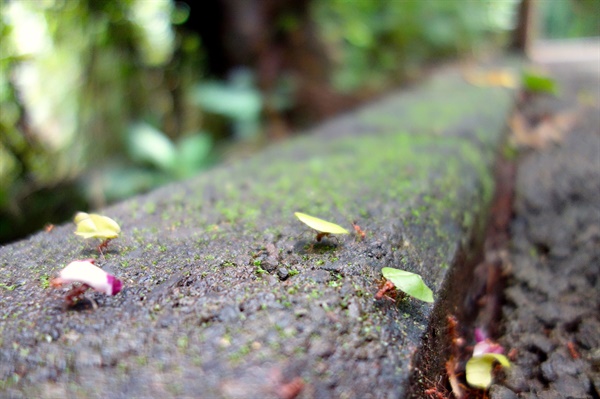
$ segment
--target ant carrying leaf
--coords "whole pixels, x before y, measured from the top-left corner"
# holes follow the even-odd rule
[[[74,261],[61,270],[58,277],[51,280],[49,285],[58,288],[63,285],[73,283],[81,283],[72,288],[65,296],[65,300],[68,306],[72,306],[76,301],[83,297],[84,293],[89,289],[112,296],[120,292],[123,286],[121,280],[103,270],[95,265],[94,259],[87,259]]]
[[[431,290],[423,281],[421,276],[417,274],[402,270],[388,267],[384,267],[382,270],[382,275],[398,289],[407,294],[417,299],[430,303],[434,301],[433,294]]]
[[[375,300],[379,300],[385,297],[385,298],[391,300],[392,302],[396,302],[394,298],[398,296],[398,291],[397,291],[395,286],[390,280],[386,280],[380,287],[378,291],[374,296]]]
[[[497,362],[503,367],[510,368],[511,364],[507,357],[503,353],[505,348],[488,338],[482,330],[476,328],[475,333],[477,343],[474,347],[472,356],[467,362],[465,372],[467,381],[470,386],[481,389],[488,389],[492,382],[494,366]]]
[[[78,212],[75,216],[74,221],[77,227],[75,234],[84,237],[85,239],[92,238],[98,238],[103,241],[98,245],[97,249],[102,255],[102,249],[106,249],[110,240],[118,237],[121,230],[119,225],[112,219],[108,217],[96,214],[89,214],[82,212]]]
[[[323,237],[326,237],[332,234],[349,234],[349,231],[338,225],[300,212],[295,212],[295,216],[302,222],[318,232],[316,239],[319,243]]]

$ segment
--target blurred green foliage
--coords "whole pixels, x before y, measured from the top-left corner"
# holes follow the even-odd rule
[[[134,121],[148,120],[162,127],[170,127],[170,134],[181,135],[186,127],[197,128],[190,120],[199,119],[197,110],[174,110],[178,88],[189,74],[184,70],[175,70],[173,59],[177,40],[171,18],[185,21],[185,10],[176,9],[170,0],[145,1],[141,0],[106,1],[83,0],[3,1],[0,11],[0,37],[2,44],[0,59],[0,186],[0,241],[29,231],[28,222],[56,222],[69,218],[77,207],[100,206],[108,199],[119,198],[119,187],[104,185],[103,171],[121,163],[128,168],[136,163],[127,153],[126,138],[129,125]],[[200,50],[199,46],[188,46],[186,51],[194,57]]]
[[[253,80],[252,72],[247,69],[237,69],[226,82],[208,80],[194,86],[191,91],[191,101],[207,113],[211,113],[225,117],[232,121],[234,135],[239,139],[247,139],[259,134],[261,113],[263,105],[262,97]]]
[[[372,1],[368,0],[328,0],[315,2],[314,15],[324,40],[333,54],[336,69],[332,76],[335,86],[341,91],[350,91],[367,86],[377,90],[416,74],[428,63],[442,58],[463,54],[474,54],[492,39],[496,40],[508,32],[514,23],[517,1],[497,1],[489,0],[473,1],[453,0],[407,1],[387,0]]]
[[[551,1],[539,1],[541,20],[541,36],[547,38],[555,39],[564,38],[593,37],[600,36],[600,1],[596,0],[553,0]]]

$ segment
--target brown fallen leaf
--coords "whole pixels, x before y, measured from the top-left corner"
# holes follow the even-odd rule
[[[544,117],[536,125],[532,126],[520,112],[515,112],[509,121],[509,126],[512,133],[511,140],[516,146],[537,149],[545,148],[550,143],[558,143],[562,141],[565,134],[569,132],[575,125],[579,116],[579,111],[575,108]]]

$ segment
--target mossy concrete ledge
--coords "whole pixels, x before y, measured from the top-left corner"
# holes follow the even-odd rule
[[[453,292],[463,291],[455,263],[460,250],[475,232],[493,191],[492,164],[502,139],[505,118],[513,103],[513,93],[507,89],[474,87],[465,82],[458,71],[448,68],[412,90],[393,95],[314,130],[311,134],[271,148],[252,158],[224,166],[100,211],[120,223],[123,235],[111,243],[104,257],[96,256],[96,242],[86,242],[74,234],[75,226],[71,223],[0,248],[0,397],[154,398],[177,397],[228,398],[293,398],[298,391],[300,398],[399,398],[409,395],[409,380],[424,336],[452,303]],[[64,309],[64,290],[49,287],[49,279],[72,260],[98,257],[97,264],[124,280],[124,290],[112,298],[94,292],[87,295],[97,303],[96,309],[86,299],[74,309]],[[407,298],[375,300],[383,266],[419,273],[433,290],[437,302],[430,304]],[[297,210],[334,222],[352,231],[353,220],[367,233],[364,240],[353,234],[314,242],[315,234],[293,216]]]

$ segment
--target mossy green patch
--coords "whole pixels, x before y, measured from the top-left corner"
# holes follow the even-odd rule
[[[61,338],[48,343],[43,338],[27,346],[29,358],[52,364],[47,353],[62,353],[65,347],[73,354],[103,346],[102,361],[111,366],[93,370],[107,386],[119,386],[134,374],[142,381],[157,383],[156,376],[174,379],[172,391],[184,396],[199,392],[223,396],[221,372],[231,376],[262,366],[267,358],[276,368],[296,353],[307,366],[301,374],[309,384],[322,382],[323,374],[315,369],[329,361],[380,367],[378,377],[358,375],[357,388],[406,379],[403,371],[419,342],[430,315],[430,308],[409,300],[381,304],[373,300],[383,266],[396,266],[421,275],[436,295],[451,269],[457,246],[472,230],[492,192],[491,164],[504,121],[510,94],[503,90],[471,88],[458,78],[437,80],[409,95],[393,96],[327,127],[315,136],[298,138],[267,150],[253,158],[228,165],[113,207],[110,213],[122,223],[123,235],[104,257],[97,257],[97,263],[111,267],[127,284],[122,294],[101,299],[98,310],[59,312],[60,295],[50,298],[39,276],[54,276],[55,271],[72,260],[93,255],[70,234],[52,236],[51,241],[44,235],[0,249],[4,285],[23,284],[10,291],[0,287],[0,315],[3,320],[0,349],[17,360],[20,350],[9,345],[32,328],[40,338],[55,331]],[[292,214],[297,210],[333,221],[352,233],[315,244]],[[68,389],[67,396],[86,396],[103,390],[93,383]],[[71,358],[65,373],[86,384],[86,369],[78,367]],[[193,377],[179,387],[182,369],[192,375],[203,375],[201,388]],[[352,226],[353,220],[368,233],[364,240],[356,239]],[[333,374],[330,383],[341,391],[349,388]],[[143,384],[137,384],[133,394],[144,397]],[[318,339],[311,348],[312,335],[318,333]],[[80,334],[68,333],[75,324]],[[389,354],[393,362],[381,360]]]

